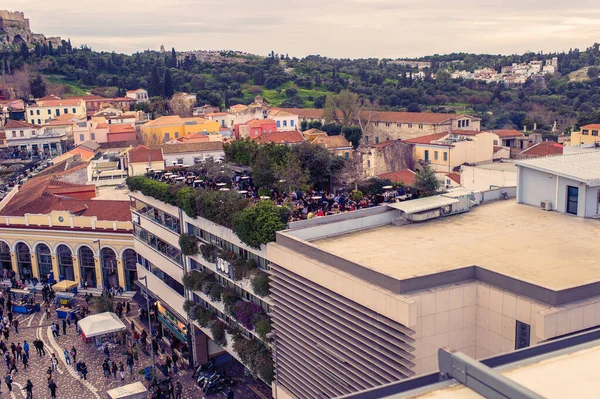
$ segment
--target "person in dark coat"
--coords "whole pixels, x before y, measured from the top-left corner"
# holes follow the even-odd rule
[[[49,391],[50,389],[51,397],[52,399],[56,398],[56,392],[57,386],[53,379],[51,379],[48,385]]]

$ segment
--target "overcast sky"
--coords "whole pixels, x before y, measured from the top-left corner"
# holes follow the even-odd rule
[[[87,0],[21,0],[10,5],[26,13],[34,33],[70,38],[74,46],[86,44],[97,50],[133,53],[139,50],[175,47],[179,51],[195,49],[234,49],[264,55],[272,51],[300,57],[311,54],[335,57],[360,58],[364,57],[389,58],[413,57],[438,53],[463,52],[512,54],[528,51],[556,51],[587,47],[600,40],[600,2],[596,0],[312,0]]]

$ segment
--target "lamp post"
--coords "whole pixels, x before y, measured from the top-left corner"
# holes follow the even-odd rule
[[[148,295],[149,290],[147,276],[142,277],[137,280],[143,280],[145,281],[146,293],[147,311],[148,315],[148,322],[151,345],[150,345],[152,360],[152,374],[154,377],[155,363],[155,357],[152,343],[153,337],[152,325],[151,324],[150,310],[149,293]]]
[[[100,239],[96,239],[98,240],[93,240],[93,243],[96,243],[98,246],[98,261],[100,268],[100,272],[102,276],[101,283],[101,289],[104,289],[103,269],[102,259],[101,246]],[[96,275],[96,279],[97,281],[97,277]]]

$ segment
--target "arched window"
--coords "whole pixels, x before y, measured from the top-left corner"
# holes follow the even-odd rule
[[[12,262],[10,252],[10,248],[6,242],[0,241],[0,264],[2,268],[2,270],[12,270]]]
[[[52,270],[52,261],[50,248],[45,244],[41,243],[36,246],[36,253],[38,265],[38,272],[41,280],[44,280]]]
[[[110,248],[102,248],[101,253],[102,264],[103,284],[106,289],[112,288],[116,289],[120,287],[118,276],[118,268],[117,264],[116,253]]]
[[[32,275],[31,272],[31,255],[29,246],[23,242],[19,242],[16,247],[16,253],[20,276],[26,279],[30,279]]]
[[[135,287],[134,283],[137,279],[137,255],[135,251],[131,249],[128,249],[123,252],[123,260],[125,272],[125,290],[129,291],[133,290]]]
[[[90,248],[86,246],[81,246],[78,251],[78,257],[80,266],[81,278],[81,285],[83,288],[85,281],[88,287],[96,287],[97,284],[94,252]]]
[[[64,279],[73,281],[75,277],[74,276],[73,260],[72,256],[72,252],[70,248],[63,244],[57,248],[57,254],[59,267],[60,279]]]

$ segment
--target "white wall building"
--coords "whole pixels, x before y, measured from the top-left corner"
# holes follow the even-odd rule
[[[212,141],[210,142],[182,143],[172,144],[166,144],[162,147],[164,162],[167,167],[177,165],[194,165],[197,163],[210,158],[216,160],[225,156],[223,149],[222,141]]]
[[[136,100],[136,103],[144,103],[149,102],[148,92],[144,89],[139,88],[141,89],[131,90],[130,90],[126,92],[126,97],[129,98]]]
[[[550,202],[544,207],[563,213],[571,214],[582,217],[593,217],[600,214],[600,152],[587,152],[565,155],[544,157],[517,161],[517,202],[537,206]]]
[[[467,189],[475,191],[483,191],[498,187],[514,187],[517,183],[517,168],[513,162],[493,162],[495,163],[484,164],[473,166],[462,165],[461,170],[461,185]]]

